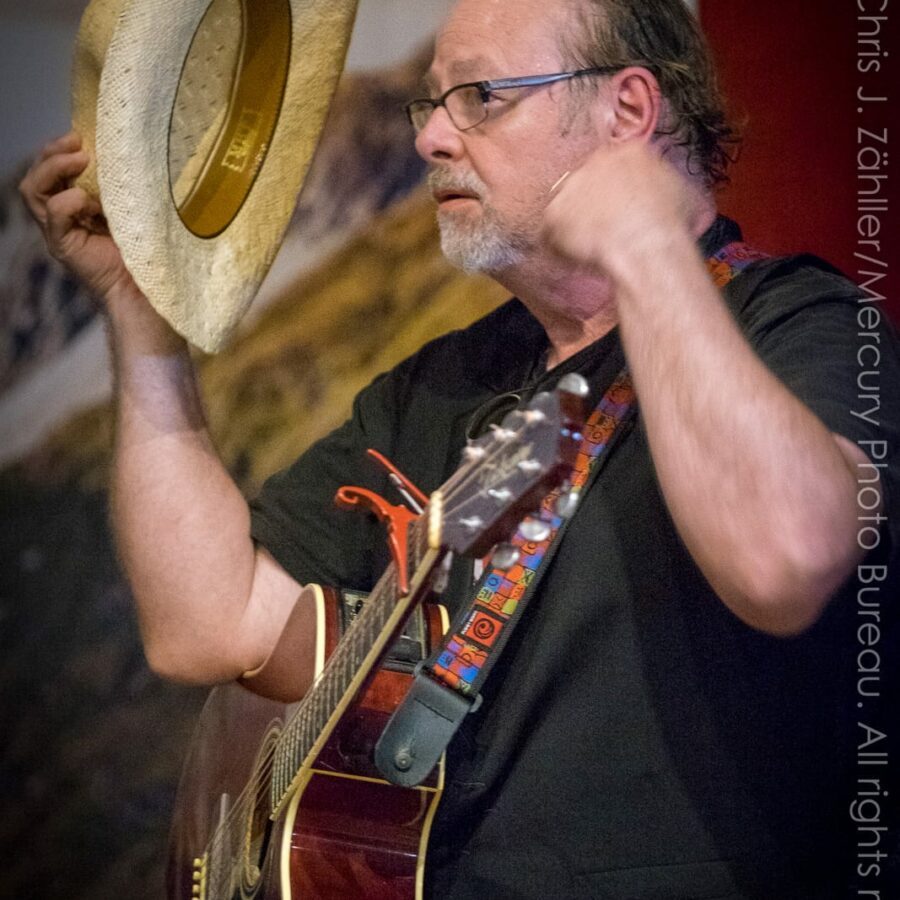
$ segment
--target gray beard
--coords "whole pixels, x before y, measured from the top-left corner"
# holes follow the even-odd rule
[[[471,274],[481,272],[490,274],[507,269],[521,262],[529,242],[524,235],[509,232],[498,223],[490,208],[483,208],[483,219],[475,224],[459,220],[451,214],[438,214],[442,252],[450,263]]]

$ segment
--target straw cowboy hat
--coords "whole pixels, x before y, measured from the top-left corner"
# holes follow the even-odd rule
[[[92,0],[83,17],[76,45],[73,80],[73,120],[95,162],[78,182],[102,201],[109,228],[134,279],[156,309],[188,340],[210,353],[222,346],[251,302],[276,253],[316,147],[343,66],[358,0]]]

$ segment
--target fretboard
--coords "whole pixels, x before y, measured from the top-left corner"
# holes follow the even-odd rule
[[[418,599],[414,594],[400,597],[397,566],[391,562],[328,660],[321,674],[285,727],[274,751],[271,793],[273,810],[279,810],[287,798],[304,764],[310,765],[316,755],[336,722],[335,714],[343,711],[358,691],[361,685],[390,647],[391,632],[396,629],[392,623],[401,606],[411,608]],[[421,567],[433,565],[433,551],[429,562],[428,533],[428,509],[410,526],[408,540],[408,577],[410,585],[415,585]],[[377,645],[377,654],[370,659]]]

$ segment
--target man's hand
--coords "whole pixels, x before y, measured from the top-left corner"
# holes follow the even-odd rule
[[[74,131],[46,145],[21,182],[19,189],[27,207],[42,229],[49,252],[77,275],[94,294],[105,298],[115,287],[134,286],[120,254],[107,229],[100,204],[83,190],[69,185],[88,165],[88,154],[81,149],[81,139]]]
[[[133,280],[125,265],[120,252],[108,231],[100,203],[80,188],[69,185],[85,169],[89,161],[88,154],[82,150],[80,137],[73,131],[47,144],[20,183],[19,190],[28,209],[42,229],[49,252],[72,271],[94,295],[103,301],[119,344],[127,335],[129,346],[141,352],[166,352],[183,350],[184,342],[154,310]]]
[[[599,270],[617,282],[637,263],[665,251],[677,237],[684,246],[686,236],[693,242],[711,222],[711,208],[703,195],[653,149],[637,141],[603,147],[592,154],[584,164],[561,182],[545,212],[545,233],[558,252],[582,266]]]

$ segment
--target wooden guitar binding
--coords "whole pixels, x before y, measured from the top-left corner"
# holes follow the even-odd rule
[[[245,673],[239,680],[240,684],[259,696],[285,703],[297,702],[308,692],[316,673],[322,671],[325,661],[336,645],[341,633],[339,595],[333,588],[311,584],[304,587],[298,597],[275,646],[265,661],[258,667]]]

